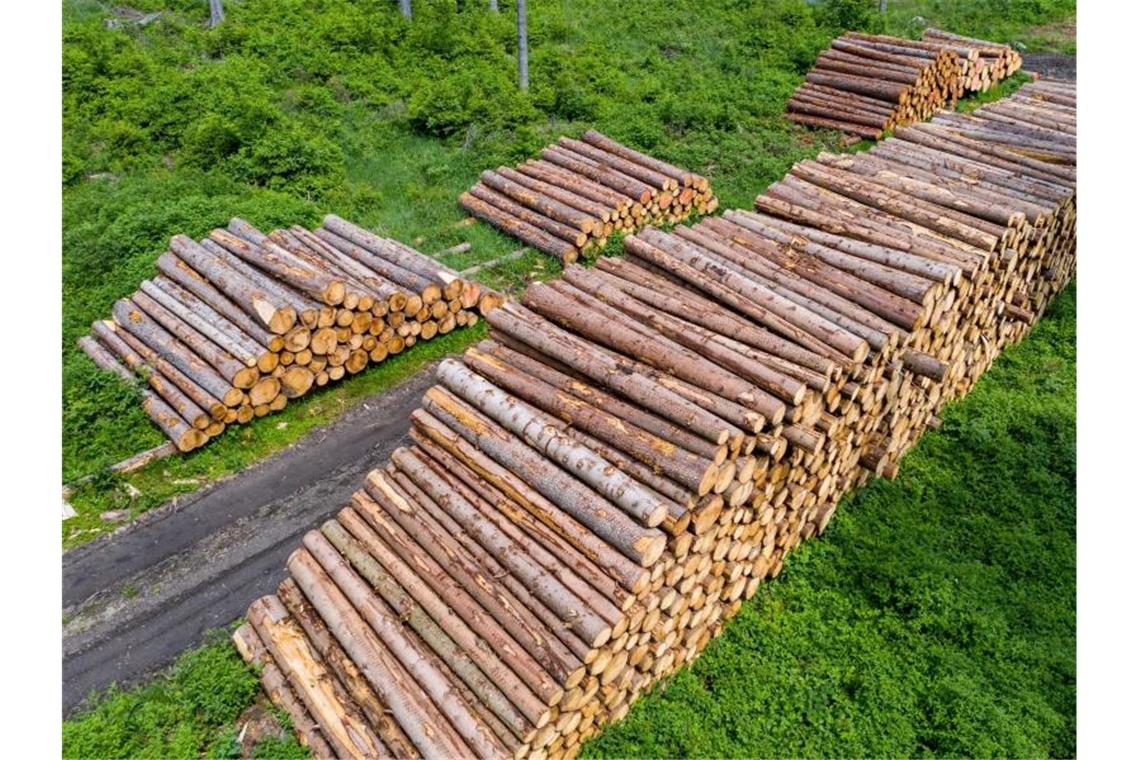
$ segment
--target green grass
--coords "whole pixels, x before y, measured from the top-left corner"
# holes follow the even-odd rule
[[[144,686],[127,690],[111,689],[102,695],[96,704],[81,715],[63,723],[63,758],[185,758],[198,757],[221,758],[238,757],[239,716],[259,698],[260,688],[257,675],[243,661],[223,631],[216,631],[207,644],[185,654],[162,675]],[[287,721],[280,718],[285,737],[268,737],[254,747],[253,757],[296,758],[308,756],[292,735]]]
[[[1076,751],[1076,545],[1075,534],[1076,420],[1076,286],[1069,286],[1025,342],[1008,350],[968,396],[945,409],[941,431],[929,433],[904,460],[896,481],[879,480],[845,499],[825,536],[794,553],[779,580],[765,586],[696,662],[637,703],[624,722],[606,731],[584,749],[583,757],[731,756],[736,757],[1073,757]]]
[[[332,211],[432,252],[469,240],[473,250],[445,262],[459,269],[515,250],[517,242],[481,224],[467,225],[455,199],[484,169],[528,158],[554,137],[593,128],[710,177],[724,208],[744,207],[795,161],[838,146],[837,133],[804,129],[782,119],[785,102],[827,41],[846,27],[917,35],[916,14],[931,24],[1001,39],[1075,17],[1072,0],[1021,0],[953,2],[897,0],[882,18],[869,0],[689,3],[540,0],[530,4],[531,90],[523,96],[514,84],[514,11],[490,15],[483,0],[416,0],[416,21],[403,23],[390,0],[248,0],[230,5],[222,27],[205,30],[206,4],[197,0],[133,0],[135,8],[165,12],[149,26],[106,29],[107,5],[93,0],[64,0],[63,473],[65,484],[96,474],[74,497],[80,516],[64,524],[64,544],[69,547],[108,531],[97,514],[126,505],[136,514],[269,454],[336,412],[355,391],[330,390],[228,433],[196,454],[155,464],[128,479],[143,495],[131,501],[121,481],[106,474],[108,466],[165,440],[141,410],[135,391],[95,367],[74,345],[93,320],[107,318],[114,300],[134,292],[173,233],[199,237],[238,214],[264,228],[295,223],[313,224]],[[559,265],[534,253],[481,279],[509,289],[556,273]],[[400,359],[402,376],[443,352],[425,343]],[[387,387],[383,366],[351,381],[361,393]]]
[[[1023,52],[1075,54],[1076,2],[1041,0],[990,0],[986,2],[964,2],[960,0],[887,0],[887,10],[884,19],[888,33],[909,37],[920,37],[924,27],[935,27],[958,34],[1010,45]]]
[[[967,397],[944,410],[942,429],[927,434],[905,458],[896,481],[876,481],[843,502],[827,533],[792,554],[782,575],[750,601],[694,665],[665,682],[636,704],[627,718],[586,746],[584,757],[890,757],[937,756],[1068,757],[1075,755],[1075,286],[1068,287],[1025,341],[1007,351]],[[236,718],[255,698],[253,674],[223,640],[183,656],[171,676],[137,689],[96,698],[96,708],[64,724],[64,757],[151,756],[191,757],[234,736]]]

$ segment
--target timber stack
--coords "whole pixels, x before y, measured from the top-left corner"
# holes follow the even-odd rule
[[[818,57],[813,68],[788,102],[786,118],[805,125],[839,130],[857,137],[878,140],[886,131],[928,118],[939,109],[955,103],[962,93],[961,62],[956,51],[942,43],[920,42],[886,36],[849,32],[834,40]]]
[[[540,158],[527,161],[513,169],[504,166],[483,172],[479,182],[460,196],[460,205],[471,215],[569,265],[583,254],[603,247],[612,234],[625,234],[649,225],[676,223],[695,214],[710,214],[719,204],[706,178],[646,155],[592,130],[579,140],[564,137],[543,149]]]
[[[576,266],[486,314],[491,338],[443,365],[413,418],[409,445],[394,452],[335,517],[304,537],[276,594],[255,601],[233,639],[275,703],[290,714],[299,738],[319,757],[570,757],[605,724],[619,720],[652,684],[693,660],[799,543],[824,531],[842,495],[874,475],[892,475],[902,452],[929,426],[945,401],[966,391],[1005,345],[1020,338],[1072,274],[1075,258],[1075,176],[1069,148],[1069,88],[1042,81],[1011,110],[904,129],[868,152],[803,162],[756,200],[756,211],[738,210],[666,233],[650,227],[625,238],[626,258],[602,258],[593,270]]]
[[[200,447],[226,428],[284,408],[288,401],[405,350],[417,343],[477,322],[481,314],[498,303],[499,297],[398,241],[380,237],[331,214],[315,232],[300,226],[264,233],[238,217],[199,242],[177,234],[157,263],[158,274],[113,307],[111,320],[97,321],[79,345],[99,367],[116,373],[129,383],[139,383],[145,412],[183,453]]]
[[[960,62],[960,89],[965,92],[986,92],[994,85],[1017,72],[1022,67],[1022,56],[1009,45],[961,36],[933,28],[926,28],[921,44],[936,46],[930,49],[945,49],[958,55]]]

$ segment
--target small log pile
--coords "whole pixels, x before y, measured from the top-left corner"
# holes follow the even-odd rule
[[[885,131],[926,119],[943,107],[954,104],[962,93],[962,64],[957,53],[945,43],[921,42],[886,36],[849,32],[831,42],[831,46],[820,54],[813,68],[788,102],[786,118],[805,125],[839,130],[858,137],[879,140]]]
[[[960,88],[962,92],[986,92],[995,84],[1019,71],[1022,64],[1021,55],[1010,46],[998,43],[961,36],[933,28],[924,29],[922,42],[953,52],[960,58]]]
[[[460,205],[470,214],[567,264],[576,261],[580,255],[602,248],[611,235],[628,233],[649,225],[672,224],[696,214],[712,213],[719,205],[707,179],[644,154],[591,130],[579,140],[564,137],[543,149],[540,159],[530,160],[513,169],[504,166],[483,172],[479,182],[459,197]]]
[[[265,234],[238,217],[199,242],[177,234],[157,263],[158,274],[112,308],[113,319],[95,322],[78,344],[99,367],[116,373],[129,383],[140,383],[144,409],[182,453],[200,447],[232,424],[239,424],[284,408],[288,401],[401,352],[418,342],[474,323],[499,301],[497,296],[396,240],[382,238],[331,214],[315,232],[298,226]]]
[[[489,311],[490,339],[445,363],[412,420],[411,441],[377,469],[337,516],[304,537],[276,594],[257,600],[233,638],[245,659],[258,664],[265,689],[317,757],[570,757],[605,724],[619,720],[652,684],[693,660],[799,543],[824,531],[842,495],[873,475],[893,475],[900,454],[929,426],[945,400],[965,392],[1007,344],[1021,337],[1072,273],[1075,259],[1075,177],[1068,131],[1070,89],[1042,81],[1014,106],[954,121],[908,127],[866,153],[803,162],[756,200],[756,211],[735,211],[666,233],[650,227],[624,239],[626,258],[602,258],[594,269],[568,265],[559,280],[530,286],[520,300]]]

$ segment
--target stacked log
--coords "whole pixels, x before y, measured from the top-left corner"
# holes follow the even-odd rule
[[[479,182],[460,196],[460,204],[468,213],[567,264],[576,261],[580,255],[602,248],[613,234],[626,234],[648,225],[673,224],[693,215],[711,213],[719,204],[706,178],[654,158],[591,130],[579,140],[564,137],[543,149],[540,159],[529,160],[513,169],[504,166],[483,172]]]
[[[567,266],[560,280],[530,286],[520,300],[489,311],[490,339],[440,366],[437,381],[412,417],[411,442],[370,475],[346,508],[303,539],[276,594],[256,601],[234,639],[246,660],[261,664],[261,681],[316,756],[570,757],[605,724],[620,719],[645,689],[694,659],[764,581],[779,574],[789,551],[826,528],[842,495],[873,475],[892,475],[901,455],[949,398],[965,392],[1005,344],[1020,338],[1071,274],[1075,255],[1075,184],[1066,131],[1039,126],[1048,118],[1067,123],[1068,89],[1046,81],[1015,107],[1026,119],[993,118],[984,137],[970,136],[974,121],[911,126],[866,153],[804,161],[757,199],[756,211],[735,211],[666,233],[649,227],[625,239],[626,258],[602,258],[595,269]]]
[[[836,129],[857,137],[878,140],[886,131],[928,118],[939,109],[955,103],[962,93],[962,63],[955,49],[944,43],[921,42],[886,36],[849,32],[834,40],[818,57],[813,68],[788,102],[786,116],[789,120],[811,126]]]
[[[960,62],[960,89],[965,92],[986,92],[995,84],[1019,71],[1022,64],[1021,54],[1008,45],[958,35],[933,28],[924,29],[922,42],[953,52],[958,55]]]
[[[193,451],[221,433],[227,425],[244,423],[285,407],[288,401],[410,348],[417,342],[475,324],[499,299],[425,255],[395,240],[382,238],[331,214],[314,232],[299,226],[264,233],[238,217],[199,242],[177,234],[157,263],[158,274],[113,307],[111,320],[97,321],[79,345],[100,367],[115,372],[130,383],[141,383],[144,410],[182,452]]]

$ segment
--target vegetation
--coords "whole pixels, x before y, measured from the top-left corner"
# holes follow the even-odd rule
[[[258,699],[260,691],[257,675],[245,664],[223,631],[218,631],[206,645],[185,654],[162,676],[139,688],[124,691],[113,687],[88,712],[63,724],[63,756],[69,758],[107,758],[130,757],[163,758],[228,758],[240,756],[238,717]],[[292,758],[303,757],[307,754],[288,730],[283,730],[281,736],[268,736],[254,747],[253,757]],[[288,729],[287,721],[281,721],[282,729]]]
[[[879,480],[845,500],[824,537],[798,549],[777,581],[766,586],[695,663],[636,704],[624,722],[610,729],[586,748],[585,757],[801,757],[1074,757],[1076,750],[1076,538],[1075,534],[1076,418],[1076,288],[1070,285],[1024,343],[1008,350],[968,396],[944,410],[941,431],[928,433],[905,459],[896,481]]]
[[[780,578],[764,587],[696,662],[635,704],[628,717],[585,747],[585,757],[737,756],[748,757],[881,757],[948,756],[1071,757],[1075,755],[1075,463],[1076,295],[1070,285],[1023,344],[1008,349],[968,397],[944,410],[942,429],[927,434],[905,459],[896,481],[879,480],[845,500],[825,535],[794,552]],[[64,725],[64,757],[191,756],[234,735],[234,719],[255,698],[254,678],[225,640],[184,656],[168,678],[130,692],[113,691],[92,710]]]
[[[198,0],[132,0],[137,10],[162,14],[142,27],[97,0],[64,0],[63,480],[70,483],[91,475],[71,501],[81,516],[63,523],[64,544],[71,546],[111,529],[97,515],[127,505],[135,514],[276,450],[365,393],[375,391],[442,353],[426,344],[391,365],[291,404],[286,411],[232,431],[192,456],[163,461],[125,479],[107,474],[107,466],[164,440],[138,405],[135,392],[96,368],[76,349],[74,341],[153,271],[153,262],[172,233],[200,236],[238,214],[261,226],[314,222],[330,210],[433,252],[467,239],[473,251],[446,261],[457,269],[507,253],[518,245],[484,225],[466,226],[455,198],[488,166],[519,161],[555,136],[592,127],[711,177],[725,208],[747,206],[757,191],[783,174],[792,162],[837,145],[836,134],[801,129],[781,119],[784,103],[827,40],[847,27],[916,34],[915,16],[963,32],[1013,40],[1028,29],[1075,18],[1073,0],[1007,0],[1003,2],[891,1],[884,17],[869,0],[671,3],[588,0],[530,5],[531,89],[524,96],[514,84],[514,12],[487,13],[485,0],[416,0],[414,22],[405,22],[389,0],[248,0],[228,5],[225,24],[206,29],[207,4]],[[494,285],[510,287],[555,272],[557,265],[533,253],[496,274]],[[453,350],[477,336],[466,335],[446,344]]]

